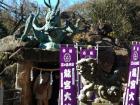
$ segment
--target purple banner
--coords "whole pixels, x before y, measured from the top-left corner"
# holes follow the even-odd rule
[[[76,47],[75,49],[73,45],[61,45],[60,52],[60,105],[77,105],[77,98],[76,100],[77,95],[76,82],[76,64],[77,58]]]
[[[97,52],[96,48],[91,48],[89,49],[81,49],[80,52],[80,58],[92,58],[96,59],[97,57]]]
[[[138,44],[136,44],[132,46],[131,51],[131,58],[129,70],[129,74],[127,87],[125,92],[124,97],[123,105],[138,105],[140,104],[139,101],[139,85],[140,69],[140,45]]]

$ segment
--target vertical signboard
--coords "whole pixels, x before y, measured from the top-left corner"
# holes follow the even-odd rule
[[[75,49],[74,45],[61,45],[60,52],[60,105],[77,105],[77,98],[76,100],[77,95],[76,82],[76,64],[77,58],[76,47]]]
[[[140,70],[140,45],[138,44],[136,44],[132,46],[131,51],[131,57],[129,70],[129,74],[127,87],[125,93],[123,103],[123,105],[139,105],[139,98],[138,100],[139,94],[139,86],[138,82],[139,84]]]

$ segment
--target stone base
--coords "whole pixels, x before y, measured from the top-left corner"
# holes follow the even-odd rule
[[[83,103],[79,103],[79,105],[120,105],[117,103],[110,104],[108,103],[89,103],[87,104]]]
[[[114,105],[112,104],[108,104],[96,103],[92,103],[92,105]]]
[[[92,105],[120,105],[117,103],[112,104],[106,103],[92,103]]]

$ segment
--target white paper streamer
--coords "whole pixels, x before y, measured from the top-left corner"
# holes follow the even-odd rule
[[[52,73],[54,72],[51,72],[50,77],[50,85],[54,84],[53,83],[53,77]]]
[[[33,69],[31,69],[30,74],[30,78],[32,82],[33,80]]]
[[[40,79],[39,83],[42,84],[43,80],[42,75],[42,71],[40,71],[40,76],[39,74]]]

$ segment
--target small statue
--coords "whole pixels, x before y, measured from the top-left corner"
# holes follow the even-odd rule
[[[95,64],[96,61],[95,60],[91,58],[89,58],[85,59],[87,58],[83,59],[85,58],[82,59],[77,62],[77,69],[79,73],[81,76],[81,80],[84,86],[82,90],[80,91],[80,95],[78,97],[79,101],[84,102],[85,102],[89,99],[87,99],[88,96],[87,95],[88,91],[94,91],[95,82],[94,81],[94,77],[93,79],[95,72],[95,66],[96,62]]]
[[[39,13],[37,14],[33,20],[32,25],[35,30],[39,31],[43,31],[45,35],[48,39],[49,40],[45,42],[41,42],[40,45],[41,48],[49,49],[53,48],[51,49],[57,49],[60,47],[56,44],[58,44],[63,40],[64,36],[61,30],[64,29],[60,27],[61,23],[60,25],[60,10],[58,10],[59,3],[60,1],[58,0],[58,1],[54,9],[53,9],[51,5],[50,0],[49,0],[49,4],[44,0],[44,2],[49,9],[49,12],[47,13],[45,21],[46,21],[45,25],[42,27],[38,27],[36,23],[34,22],[36,21],[39,14]]]
[[[77,62],[77,69],[79,73],[81,76],[81,80],[83,84],[83,88],[80,92],[80,95],[78,97],[79,101],[83,103],[87,103],[89,99],[88,98],[88,92],[94,92],[95,96],[96,94],[96,98],[95,102],[101,102],[101,103],[109,101],[112,102],[118,102],[121,96],[121,86],[122,85],[118,84],[119,78],[117,80],[118,74],[115,70],[114,73],[114,74],[108,76],[100,67],[102,65],[97,64],[95,60],[91,58],[83,58]],[[117,78],[116,76],[117,74]],[[113,78],[114,77],[116,78]]]
[[[30,14],[30,15],[27,19],[25,24],[25,28],[23,33],[21,37],[22,42],[23,41],[36,40],[40,42],[40,43],[43,42],[47,42],[48,41],[47,37],[42,31],[38,31],[33,28],[32,25],[33,20],[35,17],[35,15],[34,14]],[[32,34],[30,33],[29,35],[29,33],[32,29],[33,33]],[[37,25],[38,23],[37,19],[36,21],[35,21]],[[39,13],[38,11],[38,13],[37,16]],[[18,36],[17,37],[18,39]]]
[[[71,23],[71,22],[67,20],[64,27],[61,27],[61,20],[60,13],[60,9],[58,9],[59,4],[60,0],[58,0],[56,5],[55,8],[52,8],[52,6],[49,0],[49,3],[48,3],[44,0],[45,5],[49,8],[49,11],[46,16],[45,21],[46,22],[44,26],[40,27],[39,26],[37,19],[39,15],[40,11],[40,9],[36,15],[32,14],[29,17],[26,22],[25,29],[23,34],[21,38],[21,40],[25,41],[28,40],[36,40],[40,42],[39,48],[41,48],[49,50],[54,51],[59,49],[59,44],[63,41],[67,34],[68,35],[72,35],[78,32],[79,32],[78,25],[80,20],[78,19],[75,25]],[[27,35],[31,29],[33,30],[34,34],[32,35]],[[66,38],[65,40],[67,40]]]

